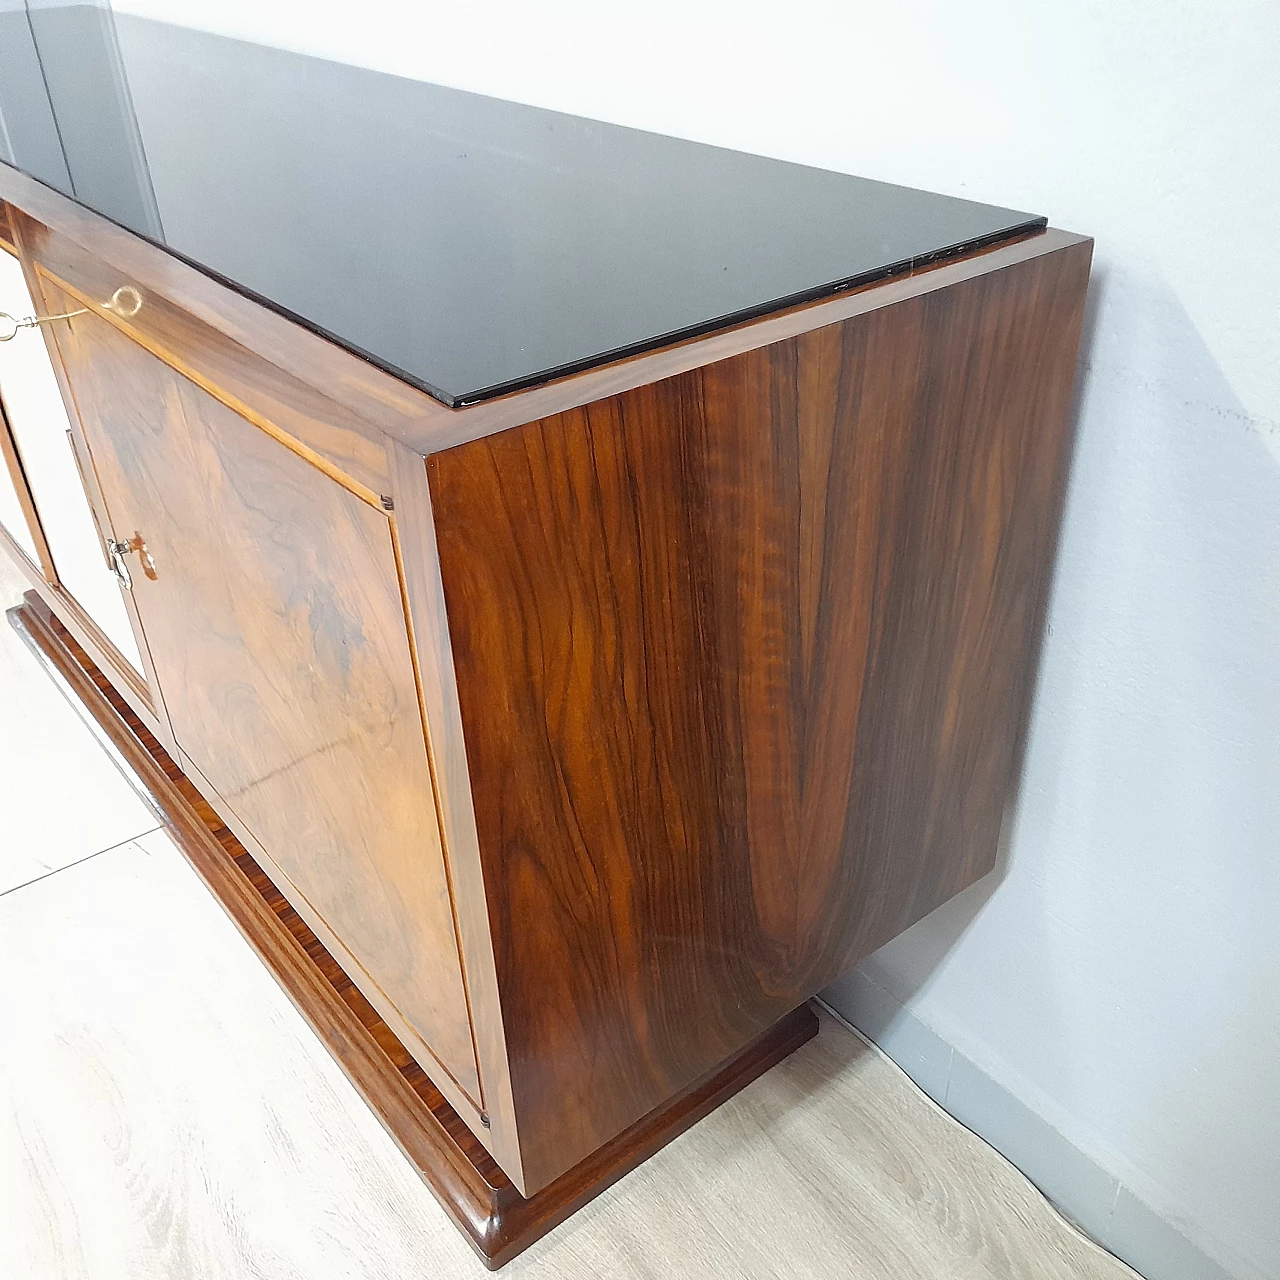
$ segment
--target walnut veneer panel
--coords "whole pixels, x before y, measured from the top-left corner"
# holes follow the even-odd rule
[[[95,314],[58,325],[58,342],[116,537],[144,544],[155,568],[148,574],[138,553],[128,555],[136,602],[176,744],[272,860],[278,881],[300,909],[322,920],[365,972],[354,975],[375,1004],[392,1006],[464,1091],[479,1105],[480,1090],[389,517],[167,366]]]
[[[887,940],[992,868],[1004,806],[1016,781],[1068,461],[1070,401],[1091,246],[1085,241],[659,382],[431,456],[429,472],[527,1185],[537,1186],[581,1158]]]

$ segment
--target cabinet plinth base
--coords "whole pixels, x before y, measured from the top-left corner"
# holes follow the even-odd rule
[[[16,630],[61,675],[147,787],[175,842],[487,1265],[496,1269],[817,1033],[817,1018],[806,1004],[794,1010],[756,1040],[533,1196],[523,1197],[345,973],[37,593],[31,592],[7,614]]]

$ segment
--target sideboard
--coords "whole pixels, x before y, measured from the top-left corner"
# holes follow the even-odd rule
[[[364,132],[346,152],[327,134],[324,165],[347,164],[341,183],[292,135],[274,151],[316,171],[273,194],[212,165],[246,143],[196,128],[202,77],[212,63],[240,111],[292,72],[291,56],[149,25],[121,42],[142,67],[159,47],[195,84],[166,87],[170,137],[147,114],[149,88],[128,69],[158,221],[130,226],[103,204],[0,164],[0,312],[33,322],[0,345],[0,538],[33,585],[12,621],[76,689],[153,792],[184,852],[487,1262],[497,1266],[816,1032],[809,997],[994,866],[1004,810],[1015,793],[1070,455],[1072,392],[1092,243],[1035,218],[307,61],[319,131],[338,83],[365,103]],[[375,186],[363,171],[379,97],[397,130],[422,129]],[[428,154],[447,171],[435,188],[397,168]]]

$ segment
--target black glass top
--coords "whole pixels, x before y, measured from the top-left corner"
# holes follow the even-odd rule
[[[0,13],[0,133],[16,166],[453,405],[465,404],[892,274],[1045,224],[1041,217],[587,120],[85,6]]]

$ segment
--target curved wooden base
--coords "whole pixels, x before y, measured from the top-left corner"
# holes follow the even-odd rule
[[[490,1268],[498,1268],[818,1032],[818,1021],[806,1004],[794,1010],[755,1041],[530,1198],[518,1191],[327,951],[37,593],[31,592],[8,615],[17,632],[63,677],[147,787],[175,842],[357,1088],[440,1202]]]

